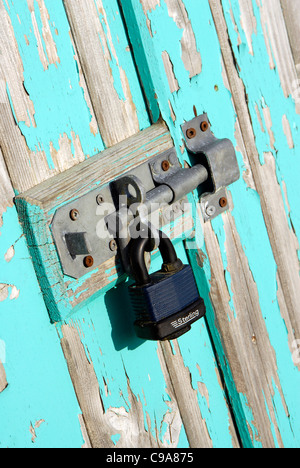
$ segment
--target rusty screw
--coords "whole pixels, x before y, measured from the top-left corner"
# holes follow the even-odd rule
[[[117,244],[115,240],[114,239],[110,241],[109,246],[110,250],[112,251],[116,251],[117,247]]]
[[[93,266],[94,262],[94,260],[92,256],[88,256],[84,258],[83,263],[86,268],[91,268]]]
[[[207,121],[203,121],[200,126],[200,128],[202,132],[206,132],[208,130],[209,126],[208,122]]]
[[[163,171],[166,172],[170,169],[170,162],[168,160],[164,160],[161,165]]]
[[[225,208],[227,206],[228,202],[226,197],[222,197],[219,201],[219,204],[221,208]]]
[[[100,194],[98,194],[96,198],[96,201],[98,205],[102,205],[100,204],[104,203],[104,197]]]
[[[78,219],[79,215],[79,211],[75,209],[72,209],[70,213],[70,217],[72,221],[76,221]]]
[[[196,130],[193,128],[189,128],[186,133],[187,138],[192,139],[196,137]]]

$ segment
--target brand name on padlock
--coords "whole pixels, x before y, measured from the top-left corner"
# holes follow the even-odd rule
[[[197,311],[192,312],[188,315],[185,317],[179,318],[178,320],[171,322],[171,325],[175,328],[177,328],[189,322],[200,315],[200,314],[199,310],[195,310]]]

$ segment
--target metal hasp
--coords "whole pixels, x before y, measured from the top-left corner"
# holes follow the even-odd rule
[[[206,166],[209,173],[210,188],[208,184],[208,190],[201,195],[200,200],[203,217],[205,222],[211,220],[223,212],[228,208],[228,200],[226,187],[240,179],[240,172],[234,147],[232,143],[229,139],[217,139],[211,131],[207,114],[203,114],[182,125],[182,130],[185,137],[187,150],[194,155]]]
[[[51,229],[64,274],[78,280],[119,253],[125,273],[131,274],[129,256],[129,244],[131,240],[141,236],[148,237],[150,232],[152,239],[157,239],[158,231],[171,222],[167,215],[171,206],[173,220],[182,216],[189,205],[186,196],[198,188],[202,194],[200,198],[204,221],[212,219],[227,208],[227,198],[226,187],[240,178],[234,147],[229,139],[218,140],[211,132],[206,114],[182,125],[188,151],[200,157],[196,164],[189,168],[182,168],[177,156],[175,148],[170,149],[131,170],[122,176],[99,188],[59,208],[53,217]]]
[[[130,274],[130,267],[128,253],[128,246],[131,239],[137,236],[136,231],[140,231],[141,227],[151,232],[154,239],[157,231],[170,222],[170,207],[174,219],[181,217],[188,206],[186,195],[194,190],[206,181],[208,177],[208,170],[200,164],[188,169],[183,169],[177,157],[175,148],[172,148],[142,164],[123,176],[63,206],[57,210],[52,220],[51,229],[64,274],[73,278],[79,279],[114,256],[120,255],[124,271]],[[159,215],[150,217],[154,212]]]

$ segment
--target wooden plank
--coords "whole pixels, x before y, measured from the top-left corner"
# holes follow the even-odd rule
[[[95,268],[84,277],[74,281],[68,276],[64,276],[56,250],[50,226],[57,209],[73,200],[76,193],[76,199],[101,187],[140,164],[140,162],[155,156],[173,147],[169,133],[164,124],[157,124],[113,147],[74,167],[68,171],[46,181],[34,187],[16,198],[19,216],[24,228],[34,261],[36,270],[50,315],[53,322],[61,321],[72,312],[74,308],[82,305],[96,294],[112,287],[124,277],[120,263],[119,258],[114,257],[100,265],[95,265]],[[189,226],[188,220],[182,217],[178,224]],[[193,223],[191,218],[189,231],[186,235],[191,231]]]
[[[265,42],[266,50],[268,54],[270,69],[277,69],[280,77],[281,87],[286,97],[290,95],[295,98],[295,82],[297,82],[297,72],[286,27],[280,0],[264,0],[259,3],[260,17],[260,23]],[[240,21],[247,38],[247,43],[249,47],[249,52],[253,54],[252,37],[252,33],[257,34],[257,19],[254,12],[251,0],[242,0],[239,5],[240,9]],[[295,102],[298,114],[300,110],[298,102]]]
[[[0,416],[2,423],[0,429],[0,447],[22,448],[39,447],[74,447],[82,445],[82,436],[78,416],[80,410],[65,364],[57,338],[55,329],[49,331],[49,318],[44,304],[40,296],[40,289],[34,274],[32,263],[13,203],[14,194],[0,149],[0,331]]]
[[[286,25],[286,27],[295,64],[297,72],[299,79],[300,73],[300,44],[298,30],[299,32],[298,25],[299,27],[300,15],[299,9],[295,1],[289,0],[281,0],[281,6],[283,13]],[[297,82],[297,89],[299,85]],[[299,93],[298,96],[299,100]]]
[[[299,265],[297,253],[299,246],[294,229],[291,228],[287,214],[283,195],[284,191],[280,189],[278,174],[276,168],[281,154],[286,155],[286,147],[280,144],[278,129],[272,122],[271,108],[276,106],[274,95],[267,95],[272,83],[267,77],[264,87],[260,82],[259,95],[262,96],[264,112],[261,112],[264,126],[267,130],[262,131],[269,140],[270,153],[265,150],[263,158],[264,165],[261,165],[259,153],[261,150],[259,133],[256,126],[252,127],[248,112],[252,113],[252,119],[255,123],[254,111],[258,110],[253,104],[255,92],[251,83],[256,83],[252,75],[250,84],[242,71],[243,84],[238,75],[226,33],[226,27],[219,2],[212,1],[211,5],[221,44],[224,61],[243,138],[248,162],[256,189],[259,194],[265,222],[278,272],[279,282],[283,285],[281,289],[285,299],[285,307],[289,314],[284,315],[285,322],[289,331],[288,340],[290,350],[295,339],[299,334]],[[283,367],[279,365],[288,366],[289,362],[287,356],[285,365],[281,361],[280,354],[283,355],[280,341],[273,339],[271,332],[272,328],[269,323],[266,335],[275,349],[276,359],[273,363],[274,375],[281,375]],[[277,386],[282,397],[282,404],[286,411],[291,406],[286,399],[288,392],[287,388],[292,384],[281,376],[281,384]],[[284,441],[281,439],[285,422],[282,418],[281,423],[273,422],[277,432],[276,436],[278,444],[294,444],[294,435]],[[281,20],[269,23],[269,34],[274,38],[280,28],[280,37],[287,37],[284,25]],[[276,66],[280,69],[281,63],[280,52],[281,44],[272,43],[272,50],[277,59]],[[287,186],[291,187],[295,183],[290,180],[291,173],[286,165],[283,176]],[[255,44],[258,64],[262,63],[261,55],[265,53],[262,46],[260,53],[259,44]],[[260,18],[255,11],[257,20],[257,27],[263,28],[265,17],[263,11]],[[246,89],[249,101],[248,108],[244,98]],[[245,70],[247,63],[240,63],[240,70]],[[276,4],[273,11],[280,13]],[[269,7],[271,3],[265,2],[265,8]],[[282,99],[282,105],[287,111],[287,107]],[[284,83],[281,76],[281,83],[285,92]],[[264,425],[263,435],[268,433]],[[291,143],[287,141],[289,148],[293,149]],[[263,356],[270,356],[266,350]],[[266,314],[266,304],[262,313]],[[291,105],[288,113],[292,115]],[[299,410],[294,407],[294,414]],[[235,53],[235,57],[239,59],[239,55]],[[276,147],[276,155],[272,152]],[[246,23],[246,17],[242,23]],[[268,406],[272,407],[271,401]],[[243,29],[239,27],[240,33]],[[296,119],[295,115],[291,118]],[[275,83],[275,87],[279,85]]]
[[[123,289],[124,300],[120,301],[122,291],[119,287],[78,310],[61,328],[62,323],[57,327],[83,417],[92,446],[110,446],[112,441],[115,446],[187,447],[188,443],[175,396],[172,390],[164,362],[157,357],[156,343],[145,343],[138,341],[132,331],[127,335],[133,320],[125,315],[127,291]],[[44,1],[39,3],[41,9],[29,2],[30,10],[25,5],[5,1],[2,20],[8,21],[11,43],[18,45],[12,51],[12,55],[20,53],[25,87],[35,110],[36,127],[22,124],[22,120],[10,118],[16,104],[13,92],[5,93],[7,108],[7,122],[3,118],[4,155],[12,177],[15,190],[20,191],[31,188],[41,181],[58,172],[60,161],[65,169],[64,161],[65,156],[71,166],[77,162],[67,140],[80,141],[84,155],[97,154],[103,141],[96,132],[88,94],[81,91],[82,77],[81,73],[72,83],[76,99],[66,102],[66,79],[77,67],[69,38],[69,28],[61,2]],[[44,346],[56,332],[45,317],[40,291],[29,285],[24,298],[22,316],[35,337],[40,336]],[[223,422],[227,423],[227,407],[221,403],[222,411],[214,418],[217,437],[211,428],[214,444],[231,446],[231,437],[219,430]],[[200,346],[208,350],[209,374],[213,377],[212,391],[223,403],[223,394],[220,388],[215,389],[215,364],[208,338],[207,343]],[[65,130],[65,122],[74,118],[75,113],[78,117],[75,137],[71,139],[69,130],[60,151],[56,148],[60,133]],[[58,444],[57,439],[51,438],[47,441],[39,436],[44,424],[38,428],[33,420],[31,426],[30,441],[35,432],[35,444],[45,445]],[[78,421],[65,417],[66,421],[74,426],[62,439],[66,441],[78,429]],[[53,382],[60,381],[59,392],[65,384],[60,373],[55,374],[56,366],[52,367]],[[17,410],[23,399],[14,396],[7,406],[8,412],[14,402]],[[144,102],[143,109],[137,109],[141,128],[145,125]],[[46,357],[56,363],[56,354],[49,344]],[[51,421],[56,418],[56,413],[48,403],[48,399],[40,395],[39,399],[52,410]],[[72,397],[67,405],[62,397],[61,402],[68,412],[73,402]],[[46,26],[47,21],[57,49],[57,54]],[[30,317],[35,321],[36,329],[28,318],[30,306],[34,308]],[[51,74],[51,83],[56,83],[54,94],[47,77]],[[47,98],[50,87],[52,93],[50,109]],[[73,445],[79,445],[83,442],[74,436]],[[106,430],[101,432],[98,423],[104,422]],[[62,109],[55,107],[62,95]],[[39,324],[46,319],[47,331]],[[105,109],[107,119],[112,111],[109,107]],[[125,53],[124,43],[118,46],[123,50],[120,56]],[[33,273],[29,271],[24,276],[30,279]],[[26,335],[28,331],[21,327],[19,331]],[[9,433],[16,433],[12,423]],[[23,77],[20,76],[20,87],[22,92]],[[154,268],[159,266],[159,260],[154,263]],[[28,162],[28,153],[34,162]],[[120,312],[120,302],[125,310]],[[41,389],[38,385],[33,395]],[[36,141],[30,138],[36,133]],[[6,322],[2,329],[9,328]],[[136,81],[129,76],[130,83]],[[64,74],[60,74],[64,64]],[[26,352],[25,357],[33,357]],[[48,423],[48,413],[44,419]],[[45,361],[38,356],[43,365]],[[8,440],[6,433],[3,441]],[[45,149],[45,155],[39,148]],[[40,334],[36,331],[40,326]]]
[[[85,100],[87,93],[79,62],[74,59],[74,51],[61,2],[47,4],[42,0],[36,3],[30,1],[20,12],[20,6],[10,2],[0,2],[1,27],[0,36],[2,47],[0,75],[1,95],[0,132],[4,157],[15,190],[20,193],[79,162],[103,149],[103,145],[89,100]],[[78,133],[81,126],[86,128],[86,135],[80,139]],[[55,23],[49,19],[55,17]]]
[[[0,172],[1,176],[0,195],[0,229],[3,224],[3,214],[8,208],[13,206],[13,199],[14,193],[8,173],[6,167],[2,152],[0,147]]]
[[[70,0],[63,0],[67,12],[73,35],[85,76],[99,126],[106,146],[111,146],[133,135],[149,124],[145,107],[141,110],[143,99],[131,55],[129,46],[127,42],[117,1],[94,0],[85,0],[78,2]]]
[[[197,1],[184,1],[172,2],[172,6],[155,1],[150,4],[144,1],[142,7],[131,2],[122,2],[133,45],[137,26],[145,53],[141,54],[136,44],[136,58],[144,83],[151,76],[158,104],[178,148],[182,147],[181,123],[193,117],[194,110],[207,112],[215,135],[226,136],[240,143],[240,161],[243,179],[231,187],[233,216],[226,215],[210,224],[204,226],[205,247],[200,228],[197,234],[197,250],[191,255],[203,296],[210,295],[215,311],[209,310],[208,319],[231,400],[236,422],[244,445],[269,446],[296,444],[298,407],[293,409],[294,431],[288,429],[289,421],[287,407],[291,411],[293,389],[297,386],[298,378],[290,356],[290,348],[298,332],[287,337],[277,301],[276,267],[284,285],[280,292],[285,295],[289,310],[288,328],[297,330],[299,307],[299,266],[297,260],[297,241],[293,234],[280,188],[272,156],[263,153],[276,152],[280,129],[274,134],[274,115],[270,109],[281,81],[283,112],[280,124],[283,135],[282,152],[294,147],[296,135],[291,124],[296,105],[289,98],[288,105],[283,102],[289,96],[294,75],[286,32],[282,29],[280,37],[284,38],[283,50],[287,50],[288,67],[286,76],[280,50],[276,51],[278,75],[269,66],[268,48],[278,47],[274,29],[271,34],[272,41],[264,41],[263,58],[258,52],[256,37],[264,40],[263,29],[278,23],[281,29],[283,24],[278,7],[268,21],[264,15],[260,27],[257,20],[261,12],[265,15],[270,2],[262,2],[254,8],[252,2],[223,2],[228,24],[225,24],[221,2],[210,1],[218,34],[208,24],[214,24],[205,5],[201,7],[201,18]],[[174,12],[179,16],[188,13],[202,61],[202,73],[189,81],[182,60],[182,50],[172,46],[179,43],[183,32],[175,28],[179,20]],[[256,132],[254,137],[245,97],[261,79],[261,68],[266,62],[269,69],[267,82],[273,82],[272,95],[259,106],[259,129],[263,128],[263,138]],[[239,80],[226,28],[236,42],[234,51],[245,67],[239,64],[245,85]],[[161,57],[167,53],[172,64],[173,83],[177,83],[175,92],[169,93],[170,71],[166,75],[165,61]],[[289,175],[289,181],[286,187],[293,194],[296,183],[291,181],[291,171],[286,170]],[[252,123],[257,119],[257,107],[252,104]],[[226,72],[235,108],[228,97]],[[225,67],[223,71],[218,42],[221,44]],[[258,340],[260,357],[256,366],[257,349],[253,349]],[[255,62],[256,81],[253,78],[253,64],[257,55],[261,58]],[[204,266],[206,277],[197,269],[199,264]],[[298,222],[297,211],[293,209],[293,219]],[[150,91],[147,100],[155,99]],[[259,193],[260,199],[255,197],[254,190]],[[236,111],[239,121],[234,120]],[[275,399],[277,411],[273,410]],[[248,355],[254,356],[249,362]],[[258,27],[261,35],[256,34]]]

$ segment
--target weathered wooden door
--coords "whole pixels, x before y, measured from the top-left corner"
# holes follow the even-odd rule
[[[297,237],[300,231],[299,202],[299,59],[298,11],[291,0],[0,0],[0,212],[0,447],[163,447],[298,447],[300,440],[299,316],[300,312],[299,248]],[[103,162],[103,181],[107,172],[120,172],[119,161],[113,148],[119,143],[125,152],[128,137],[150,145],[158,135],[163,136],[165,145],[174,144],[181,161],[187,160],[181,126],[195,114],[207,113],[215,136],[235,142],[242,178],[229,188],[230,209],[208,224],[196,213],[197,249],[189,249],[189,240],[174,243],[179,256],[192,264],[207,311],[206,319],[195,323],[189,333],[170,343],[142,342],[135,337],[128,311],[127,283],[118,280],[114,265],[97,275],[97,296],[54,323],[50,322],[44,279],[51,269],[52,258],[37,258],[33,241],[21,228],[13,198],[34,188],[36,194],[47,180],[49,191],[53,184],[51,178],[96,157]],[[68,287],[69,296],[77,307],[86,292],[80,283]],[[159,259],[154,259],[153,269],[159,266]],[[57,295],[56,281],[51,286]],[[20,220],[24,215],[18,205]],[[37,224],[32,232],[39,233]]]

